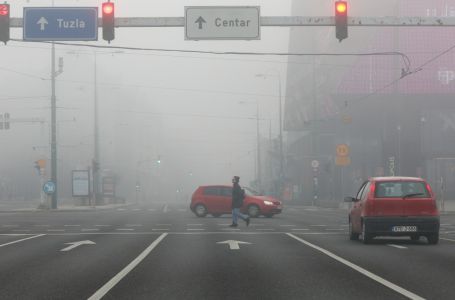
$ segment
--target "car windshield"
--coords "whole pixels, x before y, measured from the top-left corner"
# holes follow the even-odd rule
[[[414,198],[429,198],[429,193],[424,183],[425,182],[407,181],[391,181],[389,182],[382,182],[376,183],[375,197],[380,198],[401,198],[405,197]]]

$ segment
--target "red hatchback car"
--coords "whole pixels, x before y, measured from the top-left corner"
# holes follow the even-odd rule
[[[193,193],[190,208],[198,217],[204,217],[208,214],[211,214],[215,217],[219,217],[223,214],[230,214],[232,211],[231,205],[232,201],[232,186],[217,185],[219,186],[201,186]],[[259,195],[258,193],[248,188],[243,188],[245,191],[245,196],[244,203],[241,209],[241,213],[248,213],[249,216],[256,217],[263,215],[267,217],[273,217],[273,215],[281,213],[282,209],[282,202],[272,197]]]
[[[370,179],[362,185],[355,198],[349,197],[344,198],[346,202],[353,202],[353,206],[349,215],[349,232],[351,240],[357,240],[361,236],[364,243],[368,243],[373,238],[377,236],[409,236],[412,240],[417,241],[421,236],[425,236],[430,244],[437,244],[439,240],[440,217],[435,197],[429,184],[424,180],[420,178],[406,177],[377,177]]]

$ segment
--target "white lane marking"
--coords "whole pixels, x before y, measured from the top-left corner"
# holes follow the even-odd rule
[[[69,225],[64,225],[64,227],[79,227],[82,225],[75,225],[67,224]]]
[[[118,208],[117,211],[125,211],[125,209],[123,208]]]
[[[298,225],[280,225],[280,227],[295,227]]]
[[[255,230],[259,231],[273,231],[276,229],[262,228],[259,228]]]
[[[260,224],[255,223],[254,224],[250,224],[250,226],[256,227],[257,226],[265,226],[265,224],[258,223]]]
[[[62,229],[49,229],[46,231],[51,232],[63,232],[66,230]]]
[[[197,228],[189,228],[186,230],[191,231],[205,231],[205,229]]]
[[[453,226],[450,224],[439,224],[442,226]]]
[[[37,235],[29,237],[14,241],[3,244],[0,245],[0,247],[4,247],[10,245],[22,242],[23,241],[24,241],[36,238],[43,236],[45,236],[45,234],[41,234]]]
[[[144,225],[140,224],[127,224],[124,226],[129,227],[141,227]]]
[[[95,225],[95,227],[109,227],[112,225]]]
[[[33,225],[36,227],[50,227],[50,225]]]
[[[221,230],[226,231],[240,231],[240,229],[232,228],[224,228]]]
[[[95,228],[93,229],[81,229],[81,231],[85,232],[98,231],[101,229]]]
[[[136,208],[131,210],[135,211],[140,211],[142,209],[138,208]]]
[[[16,232],[30,232],[30,230],[20,229],[14,229],[11,231]]]
[[[152,229],[152,231],[169,231],[169,229],[167,228],[162,228],[158,229]]]
[[[387,246],[393,247],[399,249],[409,249],[406,247],[394,244],[387,244]]]
[[[203,226],[203,224],[187,224],[187,226]]]
[[[172,224],[156,224],[156,226],[172,226]]]
[[[115,230],[119,231],[134,231],[134,229],[132,228],[119,228]]]
[[[309,231],[309,229],[300,229],[294,228],[296,229],[290,229],[293,231]]]
[[[65,245],[71,245],[65,248],[60,250],[60,251],[65,252],[70,251],[80,246],[85,245],[95,245],[96,243],[92,241],[88,240],[84,240],[86,241],[81,241],[75,242],[65,243]]]
[[[296,240],[324,254],[347,266],[360,273],[371,279],[404,296],[410,299],[417,300],[425,300],[423,298],[397,285],[396,285],[389,281],[365,269],[338,256],[331,252],[313,244],[294,235],[288,232],[287,235]]]
[[[2,227],[8,228],[12,228],[19,227],[19,225],[2,225]]]
[[[219,226],[228,226],[232,224],[229,223],[226,223],[222,224],[216,224]]]
[[[333,229],[328,228],[328,229],[325,230],[329,231],[344,231],[347,229]]]
[[[311,227],[326,227],[329,225],[308,225]]]
[[[442,240],[448,241],[455,242],[455,240],[453,239],[443,238],[439,238]]]
[[[99,300],[104,296],[116,285],[129,273],[156,248],[156,247],[167,235],[167,233],[163,233],[153,242],[137,257],[127,266],[110,280],[91,296],[88,300]]]
[[[240,250],[240,244],[251,245],[251,243],[247,242],[238,241],[234,240],[229,240],[225,241],[217,242],[217,244],[228,244],[231,251],[232,250]]]

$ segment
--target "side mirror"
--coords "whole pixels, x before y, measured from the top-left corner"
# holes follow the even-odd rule
[[[348,203],[353,202],[357,202],[357,199],[356,199],[352,197],[345,197],[344,200],[344,202],[350,202]]]

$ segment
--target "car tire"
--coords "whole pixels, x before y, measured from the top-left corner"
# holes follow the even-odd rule
[[[351,220],[349,220],[349,232],[350,240],[356,241],[359,240],[359,233],[357,233],[353,232],[353,228]]]
[[[212,214],[213,217],[218,218],[223,214]]]
[[[420,236],[412,235],[414,236],[410,236],[411,240],[411,241],[416,242],[418,242],[420,240]]]
[[[260,214],[260,210],[259,206],[258,206],[254,204],[249,206],[248,205],[248,209],[247,211],[249,216],[253,218],[255,218],[259,216]]]
[[[438,244],[439,240],[439,233],[433,233],[435,234],[428,235],[427,238],[428,242],[430,245],[434,245]]]
[[[205,217],[207,214],[207,208],[202,204],[197,204],[194,209],[194,213],[195,213],[197,217]]]
[[[362,240],[363,244],[369,244],[371,241],[372,237],[370,233],[368,232],[368,228],[366,226],[365,222],[362,222]]]

